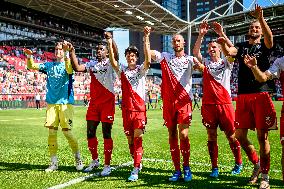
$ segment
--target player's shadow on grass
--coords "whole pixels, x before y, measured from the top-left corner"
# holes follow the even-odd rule
[[[167,170],[144,167],[143,167],[142,171],[139,174],[139,178],[138,182],[130,182],[127,180],[133,168],[132,166],[128,166],[128,167],[119,168],[119,169],[112,171],[112,173],[107,177],[94,177],[90,179],[86,180],[90,182],[96,181],[94,182],[105,181],[105,179],[116,180],[120,180],[126,184],[123,186],[117,186],[114,188],[124,188],[127,184],[127,188],[147,186],[151,186],[155,187],[155,185],[159,186],[159,184],[164,183],[167,177],[159,174],[159,173],[163,173],[163,174],[168,172]],[[146,184],[141,184],[141,180],[144,183]]]
[[[152,168],[148,167],[143,167],[143,170],[139,174],[139,178],[137,182],[128,182],[127,180],[130,175],[132,169],[132,165],[128,167],[124,167],[113,171],[110,176],[106,177],[94,177],[86,181],[89,182],[98,182],[102,181],[103,182],[107,179],[112,181],[117,180],[121,181],[125,181],[125,185],[121,186],[115,186],[115,188],[125,188],[127,185],[127,188],[142,187],[173,188],[180,187],[196,189],[227,189],[252,188],[259,188],[259,183],[252,185],[248,185],[248,177],[244,177],[240,175],[235,176],[230,174],[229,172],[224,172],[220,173],[219,178],[215,179],[209,177],[210,172],[193,172],[193,180],[189,182],[184,182],[182,178],[177,182],[172,182],[168,181],[169,177],[173,173],[168,170]],[[283,182],[280,180],[271,179],[270,183],[273,188],[283,188]],[[194,178],[198,177],[198,179]]]
[[[16,163],[0,162],[0,172],[5,171],[19,171],[30,170],[45,171],[45,169],[49,166],[47,165],[38,165],[28,164],[20,163]],[[62,165],[61,167],[59,164],[59,167],[57,171],[74,172],[78,172],[75,167],[76,166],[66,166]]]
[[[258,188],[261,180],[261,177],[259,177],[258,183],[254,184],[250,184],[248,183],[249,177],[244,176],[240,175],[233,175],[232,176],[230,172],[220,172],[219,175],[218,179],[209,177],[210,172],[193,172],[192,188],[204,188],[204,182],[205,183],[209,184],[205,188],[211,189],[216,188],[224,189],[231,188],[229,189],[248,188],[246,187],[254,188]],[[270,179],[270,185],[274,188],[283,188],[283,184],[282,180],[274,179]],[[200,177],[204,178],[204,180],[194,180],[194,175]],[[198,187],[198,186],[202,186],[203,187]]]

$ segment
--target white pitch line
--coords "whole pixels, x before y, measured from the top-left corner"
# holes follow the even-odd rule
[[[31,120],[35,120],[41,118],[46,118],[44,117],[38,117],[34,118],[30,118],[18,119],[16,119],[4,120],[0,120],[0,122],[5,122],[14,121],[18,121]]]
[[[100,176],[100,172],[96,172],[96,173],[91,174],[87,176],[80,177],[75,179],[73,179],[65,183],[54,186],[53,186],[47,189],[59,189],[64,188],[71,185],[79,183],[94,177]],[[111,168],[112,170],[112,171],[120,168],[128,166],[134,163],[133,162],[133,161],[125,163],[122,164]]]
[[[71,185],[79,183],[94,177],[100,176],[100,172],[96,172],[96,173],[91,174],[87,176],[80,177],[75,179],[73,179],[65,183],[54,186],[53,186],[47,189],[59,189],[64,188]],[[159,162],[163,162],[172,163],[172,160],[156,159],[147,158],[143,158],[142,161]],[[114,170],[131,165],[132,163],[133,165],[133,161],[125,163],[124,163],[120,165],[110,168],[113,170]],[[199,163],[190,163],[190,165],[199,165],[211,167],[211,164]],[[221,165],[219,164],[220,167],[227,168],[231,168],[231,166],[223,165]],[[280,173],[283,171],[281,170],[270,170],[271,172],[275,172]],[[243,168],[246,169],[250,169],[248,168]]]

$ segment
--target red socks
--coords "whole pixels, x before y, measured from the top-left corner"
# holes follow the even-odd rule
[[[238,140],[234,141],[236,142],[230,143],[230,147],[233,154],[235,158],[235,163],[239,165],[242,164],[241,149],[241,148],[240,144]]]
[[[270,167],[270,153],[266,156],[268,157],[263,158],[265,157],[260,157],[260,161],[261,173],[264,174],[268,174]]]
[[[180,165],[180,151],[178,143],[178,138],[172,138],[174,139],[169,139],[170,149],[172,160],[176,171],[177,170],[181,170]]]
[[[247,155],[249,159],[254,165],[258,163],[259,161],[258,155],[257,154],[255,150],[253,151],[249,148],[247,147],[245,147],[243,148]]]
[[[110,139],[104,139],[104,151],[105,161],[105,165],[110,165],[111,158],[112,154],[113,146],[113,141],[110,137]]]
[[[105,161],[105,165],[110,165],[111,157],[112,155],[113,143],[112,139],[104,139],[104,149]],[[96,137],[88,139],[88,147],[92,155],[92,158],[93,160],[98,159],[98,139]]]
[[[87,139],[88,141],[88,146],[90,153],[91,151],[92,157],[93,160],[98,159],[98,149],[97,151],[98,145],[98,141],[96,137]]]
[[[140,165],[143,153],[142,138],[140,137],[134,137],[134,167],[136,167],[140,168]]]
[[[218,148],[217,141],[208,141],[208,149],[211,161],[212,167],[213,168],[217,168],[218,166]]]
[[[189,139],[187,138],[184,140],[180,140],[180,150],[182,154],[183,158],[183,166],[189,166],[190,150],[190,146]]]

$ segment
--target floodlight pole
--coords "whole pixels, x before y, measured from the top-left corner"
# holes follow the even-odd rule
[[[188,53],[186,54],[190,55],[191,40],[191,25],[189,25],[188,28],[187,40],[188,42]],[[191,0],[187,0],[187,22],[190,23],[190,4]]]

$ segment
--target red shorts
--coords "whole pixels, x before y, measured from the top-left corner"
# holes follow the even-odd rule
[[[272,101],[268,93],[267,92],[264,92],[260,93],[246,94],[238,95],[236,103],[236,126],[235,124],[236,129],[261,129],[266,130],[277,129],[276,112]]]
[[[146,112],[131,111],[127,110],[122,110],[123,123],[124,131],[125,135],[128,136],[133,136],[134,134],[134,130],[137,129],[142,129],[144,132],[147,121]]]
[[[284,103],[283,103],[281,112],[280,123],[280,139],[283,145],[284,143]]]
[[[91,101],[90,102],[87,112],[86,116],[86,120],[100,121],[102,122],[113,123],[114,119],[115,107],[115,101],[109,101],[105,103],[100,104],[96,104]]]
[[[217,105],[211,104],[213,105],[206,104],[204,105],[202,105],[201,109],[202,121],[204,126],[209,129],[217,129],[217,128],[219,124],[221,130],[232,135],[235,131],[234,123],[235,119],[235,114],[234,109],[232,104],[227,104]]]
[[[176,126],[178,124],[189,124],[191,123],[192,115],[192,105],[191,100],[190,102],[184,105],[180,106],[176,104],[169,105],[169,104],[163,106],[163,118],[165,122],[164,124],[169,128],[170,127]]]

